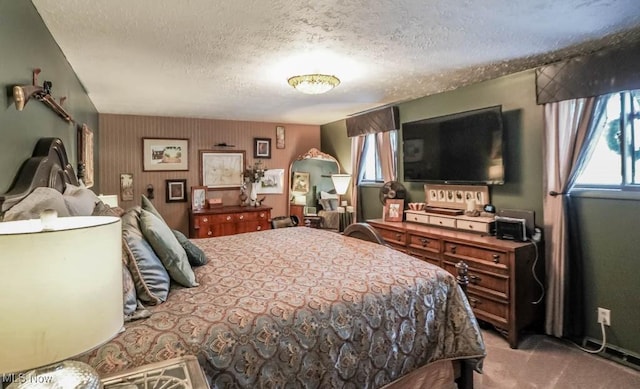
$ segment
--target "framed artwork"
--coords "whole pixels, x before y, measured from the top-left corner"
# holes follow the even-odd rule
[[[93,131],[85,124],[81,124],[83,125],[78,127],[78,135],[77,139],[79,160],[78,163],[78,178],[81,179],[84,184],[88,189],[94,186],[94,146]]]
[[[285,130],[284,126],[277,126],[276,129],[276,148],[279,149],[284,149],[285,147]]]
[[[121,201],[132,201],[134,197],[133,180],[133,174],[129,173],[120,173],[120,197]]]
[[[192,210],[200,210],[205,208],[206,200],[206,196],[207,186],[191,186],[191,206]]]
[[[310,186],[310,172],[294,172],[292,179],[291,191],[300,194],[305,194],[309,192]]]
[[[254,158],[271,158],[271,138],[254,138]]]
[[[166,202],[187,202],[186,189],[186,179],[170,179],[165,180],[166,190],[165,189],[166,198],[165,196]]]
[[[404,203],[404,199],[387,199],[385,203],[384,212],[384,220],[392,222],[401,222],[403,219]]]
[[[199,150],[200,170],[200,185],[207,187],[208,190],[218,190],[235,189],[240,188],[243,183],[243,176],[245,156],[245,151]]]
[[[184,171],[188,170],[188,139],[160,138],[143,138],[143,171]]]
[[[280,194],[284,193],[283,187],[284,177],[284,169],[269,169],[264,172],[264,176],[262,178],[258,187],[257,194]]]

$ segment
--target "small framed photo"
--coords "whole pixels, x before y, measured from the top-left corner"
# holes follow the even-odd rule
[[[166,202],[187,202],[186,189],[186,179],[171,179],[165,180],[166,186]]]
[[[276,148],[279,149],[284,149],[285,147],[285,127],[283,126],[277,126],[276,129]]]
[[[291,191],[297,194],[305,194],[309,192],[310,187],[309,183],[310,179],[310,172],[293,172]]]
[[[133,176],[133,174],[129,173],[120,173],[120,195],[121,201],[131,201],[134,199]]]
[[[404,199],[387,199],[385,203],[384,212],[384,220],[392,222],[402,222],[403,218],[404,204]]]
[[[267,169],[264,173],[257,191],[258,194],[282,194],[284,191],[283,187],[284,175],[284,169]]]
[[[271,138],[254,138],[254,158],[271,158]]]
[[[143,171],[184,171],[188,170],[188,139],[175,139],[143,138]]]
[[[207,186],[191,186],[191,202],[192,210],[200,210],[205,208],[206,202],[206,198]]]

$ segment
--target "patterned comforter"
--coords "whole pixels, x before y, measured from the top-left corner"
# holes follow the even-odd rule
[[[191,288],[173,287],[166,302],[151,308],[152,316],[146,319],[127,323],[126,330],[108,343],[80,358],[105,374],[188,354],[196,355],[211,382],[211,387],[231,387],[378,388],[421,366],[437,360],[471,358],[481,360],[485,353],[481,335],[468,303],[453,276],[439,268],[386,247],[321,230],[300,227],[280,229],[192,241],[205,250],[210,260],[208,264],[194,269],[200,287]]]

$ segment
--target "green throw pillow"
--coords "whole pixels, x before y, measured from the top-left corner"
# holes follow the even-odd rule
[[[166,222],[157,210],[152,203],[145,195],[141,195],[141,208],[153,214],[158,218],[164,223],[166,224]]]
[[[190,265],[185,251],[169,227],[160,219],[151,212],[141,209],[140,221],[142,233],[151,245],[165,267],[171,278],[183,286],[190,287],[198,286],[192,269]]]
[[[194,244],[183,234],[179,231],[175,230],[172,230],[173,234],[174,234],[178,241],[184,249],[187,255],[189,263],[193,266],[200,266],[206,264],[208,260],[204,252],[198,247]]]

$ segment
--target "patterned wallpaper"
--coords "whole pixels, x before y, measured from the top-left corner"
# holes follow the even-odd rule
[[[320,148],[320,126],[240,121],[105,114],[99,114],[99,148],[98,153],[100,186],[102,194],[120,194],[120,173],[129,173],[133,174],[134,201],[120,201],[120,205],[125,209],[140,204],[140,194],[146,194],[146,188],[150,183],[154,188],[154,196],[153,203],[171,227],[188,233],[188,216],[189,202],[165,202],[165,179],[185,179],[190,198],[190,187],[200,185],[198,150],[245,150],[246,156],[245,165],[253,163],[253,138],[271,138],[271,158],[263,160],[267,168],[285,168],[284,194],[266,194],[265,205],[273,207],[271,216],[288,215],[287,189],[288,185],[288,171],[291,161],[312,147]],[[142,162],[142,138],[181,138],[188,139],[188,171],[143,171]],[[239,203],[239,190],[208,191],[208,197],[222,197],[224,205],[235,205]],[[276,126],[285,126],[285,149],[277,149],[275,140]],[[212,145],[223,143],[236,146],[232,148],[216,148]]]

